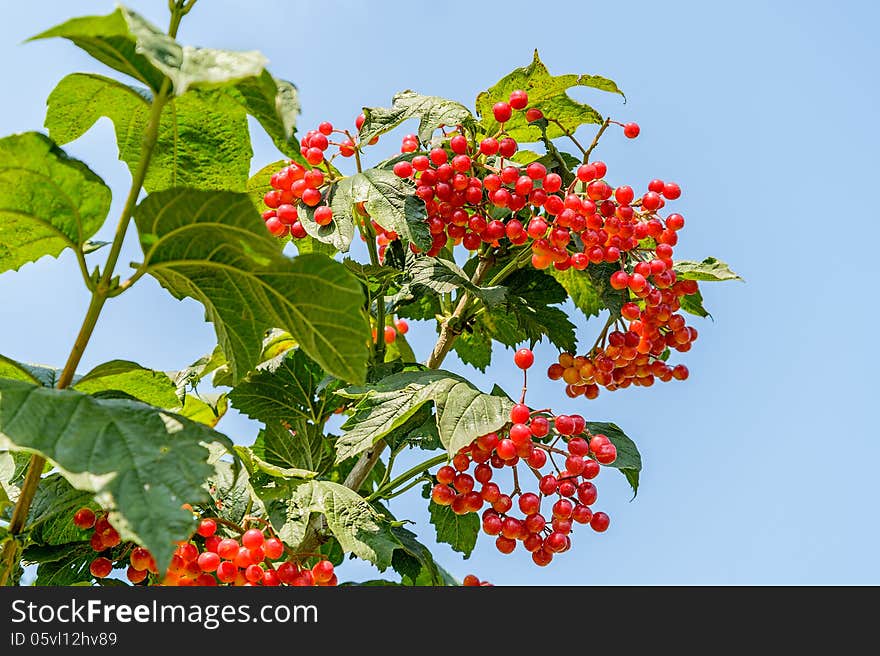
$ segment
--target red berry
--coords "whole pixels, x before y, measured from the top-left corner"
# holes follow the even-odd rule
[[[530,409],[525,404],[517,404],[513,406],[510,415],[511,421],[515,423],[524,424],[530,419]]]
[[[543,112],[539,109],[535,108],[531,108],[526,111],[526,121],[531,122],[536,121],[541,119],[544,117]]]
[[[329,136],[333,131],[333,125],[329,122],[321,122],[318,127],[318,131],[325,136]]]
[[[400,161],[395,164],[393,168],[393,172],[400,178],[407,178],[411,176],[414,170],[411,162],[407,161]]]
[[[140,583],[146,579],[149,573],[145,570],[139,570],[129,565],[126,572],[126,576],[131,583],[136,584]]]
[[[510,439],[506,438],[500,440],[496,448],[496,452],[503,460],[511,460],[516,454],[517,448],[515,443]]]
[[[456,474],[456,470],[452,466],[444,465],[437,471],[436,476],[439,483],[446,484],[451,484],[453,481]]]
[[[235,540],[230,538],[225,539],[221,540],[217,547],[217,552],[220,557],[226,560],[231,560],[235,558],[238,553],[240,544]]]
[[[462,135],[457,135],[450,139],[449,144],[450,148],[454,153],[459,154],[464,154],[467,152],[468,146],[467,138]]]
[[[397,319],[395,322],[395,326],[397,330],[400,334],[406,334],[409,329],[408,323],[403,319]]]
[[[212,519],[204,519],[200,521],[197,531],[200,536],[205,537],[209,537],[215,534],[217,527],[216,522]]]
[[[248,529],[241,537],[241,544],[248,549],[255,549],[263,545],[264,541],[264,534],[258,529]]]
[[[574,425],[574,421],[568,415],[558,415],[554,421],[554,425],[557,431],[558,432],[563,435],[570,435],[573,433]]]
[[[364,123],[366,119],[366,117],[362,112],[355,120],[355,125],[358,130],[360,130]]]
[[[598,512],[593,515],[589,525],[597,532],[602,532],[606,531],[610,524],[610,518],[605,512]]]
[[[213,572],[217,570],[221,562],[220,556],[212,552],[203,552],[198,556],[197,563],[200,569],[205,572]]]
[[[661,192],[664,197],[670,200],[675,200],[681,196],[681,189],[679,185],[670,181],[669,183],[665,183],[662,192]]]
[[[516,546],[516,540],[508,538],[502,535],[496,538],[496,547],[498,551],[504,554],[509,554],[513,552]]]
[[[280,558],[284,552],[284,546],[282,541],[274,536],[266,540],[263,546],[266,558],[273,560]]]
[[[512,108],[510,104],[504,101],[493,104],[493,114],[496,121],[500,123],[504,123],[510,119],[512,115]]]
[[[397,333],[393,326],[386,326],[384,329],[384,333],[383,336],[384,340],[388,345],[396,341]]]
[[[526,515],[533,515],[539,512],[540,508],[540,500],[538,496],[533,493],[528,492],[523,494],[519,497],[518,504],[521,511]]]
[[[628,138],[632,139],[637,137],[640,132],[640,128],[638,124],[634,123],[626,123],[623,129],[624,135]]]
[[[255,583],[262,580],[264,571],[259,565],[255,564],[250,564],[245,570],[245,575],[246,579],[252,583]]]
[[[112,562],[108,558],[102,557],[98,557],[92,561],[89,568],[92,575],[96,578],[105,578],[110,574],[113,568]]]
[[[509,99],[509,104],[511,108],[518,110],[524,109],[528,104],[528,94],[522,90],[515,90],[511,92]]]
[[[539,416],[532,419],[530,426],[532,435],[539,438],[546,436],[549,432],[550,425],[548,418],[541,416]]]
[[[95,525],[96,519],[95,513],[91,509],[84,507],[78,510],[74,513],[73,520],[74,525],[81,529],[90,529]]]
[[[525,370],[531,367],[534,362],[534,353],[529,349],[524,348],[517,350],[514,356],[514,364],[521,369]]]
[[[509,158],[513,156],[517,150],[517,142],[511,138],[505,136],[499,143],[499,154],[505,158]]]
[[[238,573],[238,569],[231,561],[222,561],[219,565],[216,571],[216,575],[219,581],[226,583],[230,583],[234,581]]]

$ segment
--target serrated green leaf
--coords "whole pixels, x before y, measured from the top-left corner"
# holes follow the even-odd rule
[[[453,349],[463,363],[471,365],[484,372],[491,363],[492,353],[492,344],[491,337],[481,330],[475,330],[471,332],[466,331],[460,334],[453,343]]]
[[[393,450],[406,446],[430,451],[442,448],[437,425],[430,405],[424,405],[402,425],[388,433],[384,439]]]
[[[149,60],[144,49],[148,45],[143,41],[153,39],[169,38],[157,28],[151,25],[138,16],[140,29],[137,35],[133,32],[129,22],[134,13],[120,6],[114,12],[105,16],[89,16],[74,18],[32,37],[30,40],[59,37],[68,39],[96,59],[116,70],[137,79],[155,91],[160,89],[164,76]]]
[[[242,446],[235,446],[236,452],[252,474],[266,474],[272,478],[288,480],[304,480],[313,478],[318,474],[316,472],[304,469],[280,466],[271,463],[264,460],[248,447]]]
[[[598,315],[606,307],[599,292],[594,285],[589,275],[585,272],[576,270],[572,268],[562,271],[552,268],[549,273],[565,288],[576,307],[588,318]]]
[[[368,215],[386,230],[395,232],[404,240],[415,244],[424,251],[430,249],[432,238],[426,220],[427,212],[424,202],[415,195],[415,186],[410,182],[398,177],[391,171],[373,168],[368,169],[349,178],[348,188],[342,189],[342,182],[335,192],[339,198],[333,208],[335,217],[337,211],[353,214],[355,204],[362,202]]]
[[[68,39],[103,63],[146,84],[154,91],[158,91],[165,76],[170,80],[175,94],[181,96],[191,87],[206,87],[221,86],[260,75],[268,60],[257,51],[239,52],[182,46],[136,13],[124,7],[119,7],[107,16],[89,16],[72,19],[31,38],[36,39],[59,37]]]
[[[319,254],[302,255],[291,260],[280,254],[247,194],[176,189],[151,194],[137,207],[134,214],[145,255],[144,268],[178,299],[193,297],[205,306],[207,320],[213,322],[220,347],[226,355],[233,384],[261,362],[261,341],[266,329],[279,328],[289,331],[302,349],[329,373],[346,381],[364,381],[368,356],[369,328],[363,311],[364,301],[361,285],[341,264]]]
[[[319,394],[319,386],[325,378],[324,370],[301,350],[296,348],[262,364],[241,381],[230,393],[230,400],[233,406],[247,416],[267,424],[291,421],[298,417],[318,423],[326,412],[331,412],[337,405],[324,406],[323,394]]]
[[[324,515],[327,527],[337,540],[345,553],[351,553],[374,564],[381,572],[391,565],[392,555],[398,544],[391,532],[388,522],[356,492],[340,484],[328,481],[313,480],[290,485],[275,492],[275,499],[269,503],[270,518],[280,537],[288,544],[295,547],[302,541],[309,518],[313,512]]]
[[[713,257],[708,257],[701,262],[687,261],[678,261],[674,263],[674,269],[679,279],[703,281],[710,281],[743,280],[740,276],[731,270],[727,264]]]
[[[681,310],[700,317],[711,317],[711,315],[705,308],[703,304],[703,298],[699,289],[693,294],[689,294],[681,297],[680,302]]]
[[[639,473],[642,468],[641,456],[635,443],[616,424],[607,422],[586,422],[587,429],[593,434],[605,434],[617,449],[617,459],[608,466],[618,469],[626,478],[633,490],[634,496],[638,493]]]
[[[2,379],[0,383],[0,448],[14,448],[40,454],[53,462],[64,477],[77,489],[94,493],[97,502],[111,510],[111,520],[124,539],[132,540],[151,550],[162,570],[167,565],[176,540],[186,539],[193,527],[192,514],[182,509],[182,503],[208,500],[202,485],[211,472],[204,444],[217,442],[231,448],[228,438],[204,426],[144,404],[126,400],[100,400],[73,390],[57,390],[39,387],[22,382]]]
[[[61,545],[51,549],[31,547],[24,551],[23,560],[30,563],[39,563],[37,570],[37,575],[33,585],[38,586],[49,586],[56,587],[88,584],[92,577],[89,570],[90,563],[95,557],[95,553],[91,548],[88,541]]]
[[[359,142],[367,143],[374,138],[391,130],[410,118],[418,118],[420,122],[417,134],[421,142],[428,142],[436,129],[443,125],[453,127],[459,124],[470,128],[474,123],[474,117],[466,107],[457,102],[436,96],[426,96],[407,89],[395,95],[392,100],[392,108],[364,108],[365,120],[359,131]]]
[[[415,289],[426,288],[438,294],[450,293],[459,289],[464,289],[480,300],[489,308],[499,305],[505,301],[507,296],[507,289],[502,286],[481,287],[472,283],[465,272],[453,262],[444,259],[426,256],[413,258],[407,268],[407,272],[411,277],[411,284]]]
[[[253,449],[254,454],[268,463],[277,466],[290,469],[300,469],[323,473],[333,464],[332,448],[319,427],[302,419],[291,421],[291,427],[287,428],[279,422],[270,423],[258,434]]]
[[[246,186],[252,153],[245,109],[233,98],[220,90],[200,90],[169,101],[162,111],[157,139],[143,186],[149,192],[181,186],[203,189],[225,189],[242,192]],[[120,160],[125,162],[133,174],[141,159],[143,134],[149,121],[150,107],[149,92],[130,87],[115,80],[98,75],[75,73],[63,78],[49,96],[45,124],[52,138],[63,145],[83,136],[101,116],[109,118],[114,124]]]
[[[19,362],[0,354],[0,378],[6,378],[24,381],[48,387],[54,387],[62,370],[42,365],[37,365]]]
[[[0,139],[0,272],[19,269],[22,265],[48,255],[56,257],[66,248],[80,248],[101,227],[109,211],[111,194],[104,182],[83,163],[69,157],[48,138],[40,133],[29,132]]]
[[[262,501],[257,495],[251,485],[250,476],[244,468],[234,466],[230,462],[223,460],[217,460],[212,463],[215,472],[207,479],[205,486],[211,498],[211,512],[221,518],[240,525],[245,515],[266,516],[266,511]]]
[[[208,393],[204,394],[187,394],[182,406],[171,407],[172,411],[186,418],[213,428],[225,414],[228,408],[228,397],[226,393]]]
[[[505,280],[508,291],[507,303],[480,315],[473,330],[481,331],[507,346],[515,346],[524,341],[539,342],[545,338],[560,349],[571,351],[576,350],[575,327],[563,310],[552,305],[564,302],[568,296],[565,288],[550,275],[535,269],[529,268],[517,271]]]
[[[479,392],[472,384],[460,376],[442,370],[404,371],[387,377],[374,384],[361,387],[353,387],[338,391],[341,396],[359,400],[354,413],[342,427],[346,431],[337,441],[337,463],[368,449],[380,439],[402,425],[426,403],[433,402],[436,408],[436,421],[441,442],[452,456],[479,436],[498,429],[508,421],[512,403],[507,399]]]
[[[173,381],[177,392],[178,400],[183,401],[189,389],[195,389],[202,379],[226,364],[226,358],[219,346],[214,348],[211,354],[202,357],[186,368],[174,373],[171,377]]]
[[[552,76],[541,60],[536,49],[532,62],[528,66],[515,69],[492,87],[478,95],[476,101],[477,113],[480,119],[479,129],[485,134],[495,134],[501,126],[493,117],[492,106],[499,101],[507,101],[513,90],[525,90],[529,95],[529,108],[539,108],[546,118],[558,121],[563,127],[551,122],[547,129],[547,135],[550,139],[562,136],[567,132],[574,133],[579,126],[585,124],[601,124],[603,120],[600,114],[590,106],[576,101],[567,94],[566,90],[575,86],[582,86],[623,95],[614,82],[603,77],[591,75],[571,75]],[[511,119],[504,124],[507,134],[521,143],[537,142],[541,137],[540,129],[526,121],[525,112],[514,111]]]
[[[469,513],[462,515],[456,515],[449,506],[441,506],[432,501],[429,503],[430,521],[435,526],[438,542],[449,544],[454,550],[464,554],[464,558],[468,558],[472,552],[480,530],[480,521],[476,513]]]
[[[145,403],[162,408],[173,408],[179,405],[175,386],[171,378],[165,373],[145,368],[134,362],[122,360],[114,360],[99,365],[80,378],[72,387],[81,392],[88,394],[109,390],[120,390]]]
[[[90,535],[73,524],[73,514],[80,508],[85,506],[96,509],[91,494],[75,489],[61,474],[55,473],[47,476],[42,479],[30,507],[26,527],[29,532],[30,541],[43,545],[57,545],[86,540]]]
[[[299,145],[294,137],[296,128],[296,122],[301,109],[296,87],[290,82],[273,78],[269,72],[264,70],[260,75],[242,80],[228,90],[261,125],[280,151],[290,157],[299,157]]]

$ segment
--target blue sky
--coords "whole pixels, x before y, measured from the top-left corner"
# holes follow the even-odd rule
[[[322,121],[351,122],[361,107],[388,104],[394,92],[407,88],[471,103],[476,94],[516,66],[526,65],[536,47],[552,73],[596,73],[615,79],[629,99],[586,91],[576,96],[621,121],[639,121],[643,134],[633,142],[610,130],[597,153],[609,166],[609,181],[643,188],[652,177],[676,180],[685,192],[675,207],[688,219],[675,256],[694,260],[713,255],[728,262],[748,283],[703,284],[704,302],[716,320],[695,320],[701,339],[681,360],[692,370],[689,381],[602,394],[596,402],[570,401],[557,384],[532,384],[529,403],[618,423],[639,444],[644,462],[640,493],[632,503],[624,478],[609,470],[599,477],[599,508],[612,515],[612,529],[600,536],[584,529],[574,532],[574,548],[545,569],[536,568],[522,550],[502,557],[484,535],[468,562],[441,545],[437,558],[458,577],[472,572],[499,584],[879,584],[877,497],[870,470],[880,453],[872,404],[876,403],[870,333],[880,317],[870,292],[876,274],[868,239],[873,232],[878,149],[876,64],[880,57],[874,27],[880,19],[880,5],[851,1],[834,8],[815,2],[498,2],[308,2],[200,0],[179,33],[182,42],[233,49],[260,49],[269,57],[271,71],[298,84],[303,105],[302,132]],[[45,97],[65,73],[105,70],[64,40],[22,44],[23,39],[73,15],[109,13],[112,2],[43,0],[40,4],[6,3],[0,33],[1,134],[41,129]],[[17,359],[60,366],[65,360],[88,302],[72,258],[64,254],[0,275],[0,353]],[[149,280],[108,304],[81,368],[122,357],[158,369],[179,369],[213,348],[213,332],[195,301],[177,302]],[[106,120],[66,149],[98,172],[114,189],[113,217],[118,214],[130,176],[117,158],[111,125]],[[425,542],[433,544],[423,500],[415,493],[392,506],[397,516],[412,518]],[[496,381],[515,391],[510,353],[499,350],[487,375],[470,374],[486,390]],[[251,441],[258,427],[232,412],[219,427],[240,442]],[[158,24],[167,23],[165,0],[131,2],[131,6]],[[267,138],[255,137],[253,169],[279,158]],[[409,334],[418,353],[427,354],[434,330],[424,325]],[[339,572],[347,580],[372,575],[367,567],[347,563]],[[582,344],[592,344],[599,326],[578,320]],[[555,355],[551,346],[536,348],[537,361],[545,367]],[[138,248],[131,238],[119,262],[137,260]],[[836,197],[837,189],[868,198],[865,210],[854,196]],[[451,357],[446,368],[467,371]]]

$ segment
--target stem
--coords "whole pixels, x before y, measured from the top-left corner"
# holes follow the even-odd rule
[[[70,385],[94,330],[104,304],[113,291],[112,278],[121,250],[127,229],[148,169],[150,159],[157,140],[161,113],[170,91],[170,80],[165,78],[159,91],[153,98],[149,120],[143,136],[140,159],[132,180],[130,189],[120,217],[104,269],[97,285],[93,286],[90,280],[87,284],[92,293],[87,312],[63,370],[56,385],[57,389],[65,389]],[[5,544],[1,555],[0,586],[5,586],[18,563],[18,537],[25,527],[30,508],[37,490],[46,461],[45,457],[35,454],[31,458],[22,488],[12,514],[8,528],[9,539]],[[168,4],[172,14],[168,34],[175,37],[181,19],[192,7],[196,0],[176,0],[175,5]],[[80,263],[80,268],[84,267],[84,258]],[[80,248],[78,256],[83,256]],[[87,268],[82,272],[87,275]]]
[[[432,466],[448,461],[448,454],[444,453],[433,457],[411,468],[402,474],[396,477],[390,482],[382,486],[367,498],[368,502],[384,496],[387,493],[392,491],[398,486],[412,478],[421,475]]]
[[[571,132],[566,129],[558,120],[554,119],[548,119],[548,121],[557,125],[563,132],[573,143],[580,151],[585,158],[585,163],[588,156],[588,152],[578,141]]]
[[[440,334],[432,352],[426,363],[427,368],[437,369],[451,349],[455,339],[460,333],[459,321],[463,316],[468,308],[471,293],[465,293],[461,297],[453,314],[443,322]],[[480,262],[471,279],[472,284],[479,285],[494,263],[494,257],[490,255],[481,255]]]
[[[611,121],[609,116],[604,122],[598,131],[594,138],[592,142],[584,154],[583,163],[586,164],[589,160],[591,154],[598,144],[599,140],[606,129],[610,125]]]

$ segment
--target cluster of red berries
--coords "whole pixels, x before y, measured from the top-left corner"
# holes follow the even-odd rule
[[[109,577],[115,566],[126,567],[126,576],[133,585],[144,582],[166,586],[216,586],[222,584],[238,586],[337,586],[337,578],[331,561],[320,559],[310,568],[285,558],[285,548],[281,540],[274,536],[266,537],[261,529],[252,528],[242,532],[239,539],[217,536],[218,522],[209,518],[201,520],[192,539],[178,543],[167,569],[160,577],[154,558],[148,549],[132,544],[115,562],[105,554],[97,557],[90,563],[90,574],[99,579]],[[89,508],[81,508],[74,514],[73,523],[82,530],[94,529],[91,539],[92,548],[97,552],[103,552],[121,544],[119,533],[111,526],[106,514],[97,515]]]
[[[610,521],[606,513],[590,508],[597,501],[598,489],[592,481],[599,473],[601,465],[609,465],[617,459],[617,449],[606,435],[590,433],[581,415],[554,415],[548,410],[533,411],[521,401],[511,410],[510,421],[502,430],[481,436],[454,456],[451,465],[442,466],[435,474],[437,482],[432,489],[430,498],[437,504],[451,507],[453,512],[461,515],[482,510],[485,505],[489,506],[482,514],[482,528],[485,533],[496,537],[496,547],[501,553],[510,554],[520,541],[537,565],[544,566],[551,562],[555,554],[567,551],[571,545],[570,536],[574,523],[588,524],[597,532],[607,531]],[[506,467],[512,468],[514,487],[509,494],[502,492],[500,486],[492,480],[495,471]],[[538,480],[537,493],[521,490],[520,463]],[[514,356],[515,363],[525,371],[534,363],[534,356],[529,349],[519,349]],[[540,510],[553,498],[549,520]],[[549,461],[552,468],[550,473],[541,472]],[[561,468],[554,459],[554,454],[564,461]],[[522,514],[519,518],[513,514],[514,504]]]
[[[604,331],[599,342],[585,355],[563,353],[547,372],[552,380],[564,379],[568,396],[595,398],[601,386],[612,391],[633,385],[650,386],[656,381],[683,380],[689,375],[685,365],[669,366],[665,360],[669,350],[688,351],[698,332],[687,325],[680,311],[682,297],[699,291],[696,281],[677,279],[672,254],[685,220],[680,214],[658,215],[666,203],[682,196],[679,184],[654,179],[639,197],[629,185],[614,188],[605,181],[608,166],[599,161],[579,165],[570,184],[565,185],[562,176],[536,160],[522,167],[511,160],[519,148],[517,141],[506,134],[504,127],[516,111],[524,111],[527,122],[544,120],[543,111],[530,106],[527,92],[515,89],[507,99],[493,105],[493,116],[500,125],[498,133],[474,143],[460,127],[446,133],[433,148],[424,152],[416,135],[404,135],[400,152],[413,155],[393,165],[394,174],[415,184],[415,194],[424,201],[432,244],[426,254],[436,256],[449,241],[473,251],[485,243],[497,248],[504,239],[515,247],[529,243],[532,267],[585,270],[592,265],[619,264],[608,280],[610,287],[628,294],[620,314],[621,330]],[[297,203],[314,207],[321,202],[324,172],[292,163],[271,177],[273,189],[264,199],[271,209],[263,215],[272,234],[301,237],[307,234],[297,219]],[[321,163],[334,127],[324,122],[302,139],[303,156],[314,165]],[[373,222],[380,258],[397,235]],[[324,226],[334,220],[329,206],[318,206],[313,215],[316,222]],[[338,143],[341,155],[349,156],[358,146],[346,131],[347,142]],[[635,123],[619,124],[628,138],[638,137],[641,128]],[[385,340],[394,341],[394,328],[385,327]],[[359,129],[365,119],[361,114],[355,123]]]
[[[395,342],[398,334],[405,335],[409,330],[409,326],[407,321],[403,319],[398,319],[394,321],[394,325],[386,325],[383,332],[383,338],[386,344],[391,344]],[[372,334],[373,343],[377,340],[378,335],[377,330],[373,327]]]
[[[472,574],[467,574],[464,578],[461,585],[468,587],[482,586],[483,587],[491,587],[494,585],[486,581],[481,581],[477,576]]]

